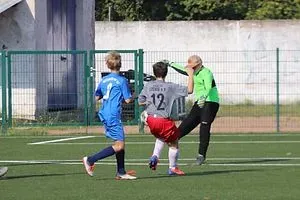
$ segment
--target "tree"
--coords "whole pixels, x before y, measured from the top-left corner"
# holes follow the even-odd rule
[[[109,7],[111,7],[111,19],[115,21],[121,21],[125,20],[126,21],[149,20],[166,20],[166,12],[165,1],[155,0],[157,1],[149,0],[96,0],[96,20],[108,20],[109,11]]]
[[[242,19],[246,16],[247,6],[246,1],[234,0],[221,0],[223,1],[218,0],[214,1],[208,0],[182,0],[184,1],[177,0],[173,5],[177,6],[180,9],[174,9],[174,12],[171,12],[167,19],[172,20],[206,20],[229,19]]]
[[[292,0],[288,1],[276,0],[251,0],[249,4],[249,10],[246,16],[246,19],[255,19],[259,20],[266,19],[300,19],[300,0]]]
[[[216,20],[225,19],[232,20],[255,19],[300,19],[300,0],[213,0],[137,0],[96,0],[96,20],[108,20],[108,14],[109,6],[111,9],[111,20],[118,21],[157,20]]]

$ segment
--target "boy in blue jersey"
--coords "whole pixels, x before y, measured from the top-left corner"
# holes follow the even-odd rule
[[[116,179],[121,180],[123,179],[128,180],[136,179],[135,175],[134,177],[135,172],[131,171],[126,173],[125,168],[124,160],[125,154],[125,140],[124,131],[121,120],[121,111],[122,101],[128,103],[132,102],[132,97],[128,85],[127,80],[123,77],[119,75],[119,73],[121,66],[121,57],[119,53],[115,52],[109,52],[105,58],[107,67],[111,70],[111,73],[103,78],[99,84],[95,92],[95,97],[96,101],[103,100],[102,108],[99,110],[98,115],[105,128],[105,133],[108,138],[114,140],[114,144],[91,156],[87,156],[83,158],[83,162],[86,172],[92,177],[96,161],[106,158],[115,154],[117,162],[117,174]]]

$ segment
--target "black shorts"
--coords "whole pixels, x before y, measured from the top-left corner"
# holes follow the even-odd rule
[[[195,102],[194,106],[196,106],[200,109],[199,112],[201,116],[201,122],[211,123],[213,122],[215,118],[219,108],[219,104],[214,102],[205,102],[204,106],[202,107],[204,108],[199,108],[199,107]]]
[[[196,127],[201,123],[210,124],[214,121],[215,118],[219,108],[219,104],[215,102],[205,102],[203,108],[200,108],[197,103],[194,104],[190,112],[187,117],[183,120],[179,127],[178,127],[180,131],[180,138],[188,134],[189,133]]]

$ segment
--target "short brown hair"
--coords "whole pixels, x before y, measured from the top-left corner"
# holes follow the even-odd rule
[[[168,68],[167,64],[166,64],[163,62],[158,62],[154,64],[153,67],[153,71],[156,78],[164,78],[166,77],[168,72]]]
[[[109,69],[114,70],[120,70],[121,66],[121,55],[116,51],[111,51],[109,53],[108,51],[108,55],[105,58],[106,63]]]

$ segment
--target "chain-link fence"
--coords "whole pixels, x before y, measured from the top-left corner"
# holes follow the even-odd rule
[[[279,116],[278,116],[280,124],[280,131],[300,131],[300,50],[295,51],[287,50],[282,50],[278,52],[279,61],[278,66],[278,86],[279,84],[278,91],[278,100],[280,104],[278,110],[279,108]]]
[[[0,102],[0,117],[1,129],[3,133],[5,131],[5,127],[6,107],[5,107],[6,105],[5,101],[6,101],[5,81],[4,83],[5,79],[6,72],[5,69],[5,53],[4,51],[0,51],[0,70],[1,74],[0,79],[0,97],[1,95]],[[3,77],[4,75],[4,79]]]
[[[160,60],[165,59],[185,65],[189,56],[196,54],[202,58],[204,66],[212,70],[221,97],[220,108],[217,118],[213,126],[214,131],[223,132],[263,132],[286,131],[300,131],[300,125],[300,51],[285,51],[273,50],[271,51],[202,51],[186,52],[176,51],[170,52],[148,51],[144,53],[144,71],[147,73],[152,73],[152,64]],[[174,70],[170,69],[166,80],[185,85],[187,84],[187,77],[185,77]],[[193,103],[192,94],[186,101],[186,113]]]
[[[84,71],[87,61],[87,54],[83,51],[24,51],[9,51],[7,54],[7,71],[8,75],[7,79],[8,87],[8,123],[10,126],[21,125],[60,125],[85,124],[85,116],[87,113],[86,103],[87,92]]]
[[[180,51],[156,51],[126,50],[119,51],[122,57],[122,63],[121,74],[127,78],[132,92],[138,93],[142,88],[145,81],[151,80],[152,70],[152,65],[159,60],[165,59],[185,65],[189,56],[195,54],[199,55],[203,60],[203,64],[213,72],[221,98],[220,107],[216,120],[213,125],[213,132],[277,132],[300,131],[300,51],[277,50],[266,51],[196,51],[192,52]],[[9,127],[20,125],[30,126],[35,125],[86,125],[100,124],[97,114],[100,104],[95,102],[93,95],[95,88],[99,82],[109,71],[105,64],[105,57],[107,50],[94,51],[83,51],[15,51],[1,52],[0,58],[1,80],[1,104],[2,124],[7,123]],[[123,112],[122,119],[127,124],[137,124],[140,111],[136,101],[134,104],[123,105]],[[177,112],[181,119],[187,114],[193,103],[193,95],[177,102]],[[183,85],[187,85],[187,78],[170,68],[166,81],[171,81]]]

